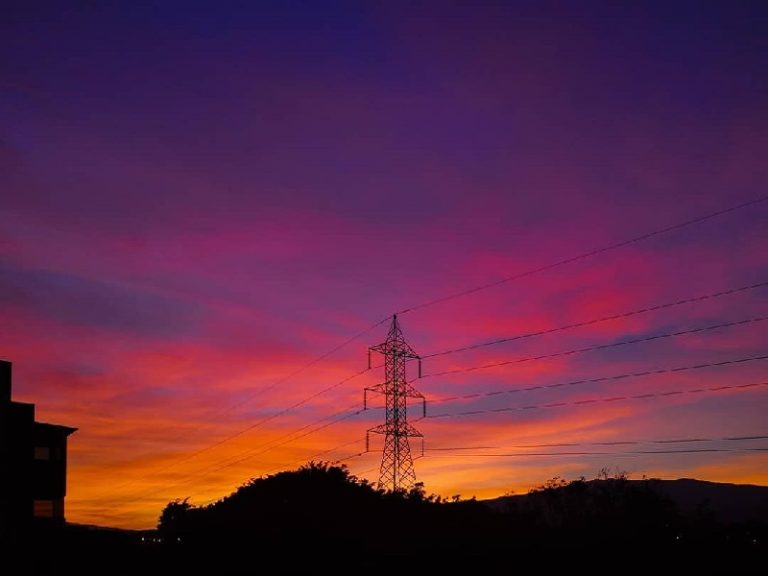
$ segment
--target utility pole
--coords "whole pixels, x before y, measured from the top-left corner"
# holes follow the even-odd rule
[[[409,442],[410,437],[424,438],[422,434],[407,422],[407,398],[421,399],[423,414],[426,415],[426,398],[407,382],[407,363],[414,360],[418,362],[418,373],[421,377],[421,359],[405,340],[396,315],[393,315],[388,335],[384,343],[369,348],[368,353],[369,369],[371,365],[371,352],[378,352],[384,356],[385,379],[383,383],[364,389],[364,408],[367,408],[367,395],[369,391],[385,395],[385,423],[368,430],[366,434],[366,451],[369,447],[369,437],[371,433],[381,434],[385,436],[379,479],[379,486],[393,491],[410,489],[414,487],[416,479]]]

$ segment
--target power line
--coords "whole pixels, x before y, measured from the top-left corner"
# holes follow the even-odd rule
[[[663,444],[709,442],[733,442],[763,440],[768,439],[768,435],[753,435],[747,436],[707,438],[692,438],[606,442],[564,443],[518,445],[506,447],[485,446],[445,447],[425,448],[425,452],[458,452],[466,450],[478,450],[487,449],[500,450],[533,448],[595,446],[616,446],[650,444]],[[743,448],[739,449],[715,448],[701,448],[697,449],[649,450],[598,452],[599,451],[518,453],[456,454],[444,456],[434,454],[424,455],[431,457],[507,457],[546,456],[599,456],[608,455],[635,456],[655,454],[677,454],[768,451],[768,448]],[[334,465],[380,451],[365,450],[333,460],[330,464]],[[358,440],[353,440],[320,452],[308,458],[307,461],[311,461],[320,456],[358,442]],[[356,474],[361,476],[378,470],[378,466]],[[204,502],[200,507],[222,499],[218,498]],[[276,468],[271,474],[280,469]]]
[[[303,426],[282,437],[283,441],[276,444],[273,441],[235,456],[236,460],[230,458],[187,475],[179,481],[160,489],[129,496],[125,501],[133,501],[159,492],[169,487],[185,483],[191,479],[200,476],[204,477],[218,471],[243,462],[274,449],[315,433],[336,423],[358,415],[365,410],[349,411],[353,406]],[[521,389],[509,389],[499,391],[438,399],[433,402],[444,402],[545,388],[549,388],[633,377],[640,377],[649,375],[698,369],[768,359],[768,355],[712,363],[611,376],[592,379],[537,386]],[[426,418],[439,418],[465,416],[488,412],[499,412],[520,409],[549,408],[567,404],[560,403],[547,405],[497,409],[428,416]],[[761,385],[759,384],[719,387],[711,389],[701,389],[684,391],[689,393],[720,390],[732,388],[744,388]],[[684,392],[673,392],[638,396],[638,399],[661,395],[668,396]],[[614,401],[624,399],[623,397],[614,397],[600,401]],[[575,404],[586,404],[594,401],[580,401]],[[326,424],[312,428],[315,425],[329,420]],[[308,431],[295,437],[296,432]]]
[[[693,334],[717,329],[742,325],[768,320],[768,316],[763,316],[737,321],[723,323],[681,331],[671,333],[659,334],[646,337],[593,346],[548,354],[517,359],[470,367],[461,368],[432,373],[423,374],[422,378],[426,378],[468,372],[526,362],[548,359],[629,345],[657,340],[661,339]]]
[[[192,473],[174,485],[184,483],[194,477],[208,475],[243,462],[274,449],[324,429],[340,421],[356,416],[366,410],[349,411],[354,405],[350,407],[308,424],[282,437],[283,441],[276,444],[272,441],[260,447],[245,452],[225,460]],[[576,401],[572,402],[478,410],[428,416],[425,418],[442,418],[467,416],[486,413],[561,407],[571,405],[583,405],[599,402],[609,402],[651,398],[676,395],[686,393],[714,392],[729,389],[742,389],[764,385],[768,383],[712,387],[680,391],[662,392],[625,397],[615,397]],[[439,399],[434,402],[444,402],[532,390],[544,388],[550,388],[612,380],[707,368],[768,359],[768,355],[732,360],[634,373],[530,387],[523,389],[513,389],[455,397]],[[309,429],[305,434],[293,437],[296,433]],[[326,424],[313,428],[316,424],[329,420]]]
[[[387,317],[359,332],[327,352],[319,356],[288,375],[261,389],[249,398],[224,410],[226,411],[234,409],[250,401],[255,396],[266,392],[284,383],[335,353],[389,320]],[[364,374],[369,369],[364,369],[292,405],[241,430],[194,453],[185,459],[188,459],[231,440],[237,437],[305,404],[315,398],[342,385],[347,382]]]
[[[502,454],[494,453],[465,453],[450,455],[429,455],[430,458],[441,457],[445,458],[468,457],[482,457],[486,458],[495,457],[539,457],[562,456],[632,456],[653,455],[676,454],[717,453],[737,452],[741,453],[750,452],[768,452],[768,448],[713,448],[709,449],[690,449],[668,450],[648,450],[626,451],[594,451],[560,452],[518,453],[506,453]]]
[[[346,415],[324,425],[316,428],[307,433],[259,452],[251,454],[234,462],[227,463],[226,465],[215,468],[206,474],[201,475],[203,477],[220,470],[238,464],[262,453],[289,443],[328,427],[340,421],[342,421],[357,415],[366,410],[360,410]],[[354,439],[317,453],[302,460],[309,462],[318,457],[355,443],[359,442],[359,439]],[[365,450],[333,461],[332,464],[336,464],[346,460],[355,458],[374,451]],[[278,472],[284,465],[267,473],[268,474]],[[182,483],[186,482],[189,478],[186,478]]]
[[[768,281],[755,284],[675,301],[626,312],[543,330],[498,339],[491,341],[469,345],[423,355],[422,359],[452,354],[513,341],[549,334],[592,325],[608,321],[620,319],[690,303],[698,302],[768,286]]]
[[[305,461],[310,462],[314,460],[315,458],[348,446],[352,444],[359,443],[359,439],[354,439],[354,440],[343,443],[317,453],[306,458]],[[331,464],[336,464],[346,460],[361,456],[367,452],[360,452],[331,462]],[[262,477],[279,472],[285,468],[287,464],[273,469],[269,472],[262,474]],[[211,499],[200,504],[199,507],[203,507],[215,502],[222,500],[223,497],[216,497],[218,498]]]
[[[254,449],[241,454],[239,458],[213,469],[212,473],[243,462],[274,449],[308,436],[337,423],[356,416],[367,410],[361,409],[350,412],[346,409],[337,412],[328,417],[320,420],[314,423],[321,422],[325,420],[331,420],[322,425],[311,429],[304,433],[292,438],[287,438],[298,432],[309,428],[314,424],[306,425],[283,437],[285,440],[276,444],[267,447],[263,449]]]
[[[642,394],[633,396],[618,396],[547,404],[477,410],[429,416],[426,418],[442,418],[466,416],[484,413],[551,408],[592,404],[598,402],[611,402],[666,397],[682,394],[691,394],[753,388],[768,385],[768,381],[749,384],[718,386],[677,391],[668,391]],[[284,441],[260,450],[253,450],[245,453],[244,457],[223,464],[214,468],[209,471],[210,467],[193,475],[211,473],[240,463],[254,457],[314,433],[338,422],[360,414],[363,410],[352,412],[342,411],[322,419],[331,421],[321,426],[316,427],[301,435],[290,439],[298,431],[309,428],[317,423],[309,424],[288,435]],[[634,374],[644,375],[690,370],[714,366],[721,366],[757,360],[768,359],[767,355],[692,366],[670,368]],[[660,440],[656,442],[686,442],[723,440],[728,441],[764,439],[762,436],[747,436],[745,437],[731,437],[715,439],[690,439]],[[548,387],[557,387],[570,384],[623,378],[634,375],[628,374],[544,386]],[[353,440],[318,453],[310,457],[311,459],[357,442]],[[362,451],[334,461],[334,463],[361,456],[369,451]],[[610,445],[607,443],[592,443],[596,445]],[[545,444],[530,447],[545,447]]]
[[[436,356],[498,343],[571,328],[659,309],[681,304],[715,297],[760,287],[768,283],[760,283],[730,290],[665,304],[581,323],[552,329],[538,333],[528,334],[453,350],[428,355],[428,357]],[[669,334],[659,335],[641,339],[616,343],[578,350],[563,352],[526,359],[520,359],[497,364],[424,375],[427,377],[492,367],[512,363],[577,353],[680,335],[764,320],[768,318],[754,318],[737,322],[717,325]],[[275,414],[269,416],[230,436],[214,443],[184,458],[179,462],[193,458],[197,455],[229,441],[269,421],[279,417],[323,394],[363,374],[369,370],[363,370],[288,407]],[[291,374],[261,391],[266,391],[294,376],[381,324],[385,319],[355,336]],[[241,462],[272,449],[288,443],[284,442],[216,469],[215,471]],[[332,422],[308,433],[313,433],[335,422]],[[307,434],[288,440],[290,442],[307,435]],[[347,417],[355,415],[359,412],[345,416]],[[438,401],[446,401],[446,398]],[[236,405],[228,409],[234,409]],[[171,467],[167,466],[161,470]]]
[[[317,392],[274,414],[267,416],[248,426],[226,437],[193,452],[179,459],[164,467],[157,469],[156,473],[169,469],[179,464],[192,459],[201,454],[224,444],[244,434],[261,426],[266,423],[290,412],[316,398],[366,373],[370,370],[367,368],[345,378],[340,381]]]
[[[338,459],[331,462],[331,464],[338,464],[345,461],[351,460],[364,455],[372,452],[369,450],[364,450],[357,453],[352,454]]]
[[[293,407],[284,410],[279,413],[259,421],[245,429],[213,444],[207,446],[169,464],[154,470],[154,474],[170,469],[183,462],[191,459],[211,449],[221,445],[266,422],[290,411]],[[339,411],[331,415],[312,422],[297,429],[287,435],[281,437],[281,439],[302,431],[314,425],[344,413],[350,409],[343,411]],[[360,375],[369,370],[366,369],[347,378],[302,401],[298,405],[305,403],[311,399]],[[101,496],[108,495],[121,488],[134,484],[137,480],[130,480],[114,487],[108,492]],[[184,477],[183,481],[172,484],[171,487],[184,481],[210,469],[209,466]],[[258,447],[267,446],[272,442],[268,442]],[[233,458],[231,457],[224,459],[224,462]],[[350,407],[358,406],[356,403]],[[267,452],[270,448],[260,453]],[[363,411],[358,410],[355,414]],[[239,455],[243,455],[242,451]],[[143,497],[143,493],[139,496]]]
[[[377,467],[370,468],[354,475],[357,477],[362,476],[376,471],[379,470],[379,466],[375,466]]]
[[[256,448],[242,452],[194,471],[186,475],[180,479],[170,484],[159,489],[155,488],[145,491],[127,495],[117,499],[122,502],[128,502],[141,499],[163,491],[168,488],[183,484],[194,478],[199,476],[204,477],[212,473],[238,463],[243,460],[233,461],[233,460],[245,454],[252,454],[249,458],[258,454],[254,453],[261,448],[266,446],[270,447],[258,453],[264,453],[279,446],[268,446],[279,440],[291,438],[289,440],[280,444],[281,446],[298,439],[325,428],[337,422],[353,416],[362,411],[358,411],[354,413],[348,413],[342,410],[301,427],[284,436],[266,443]],[[297,433],[318,424],[341,415],[346,415],[307,433],[295,438],[290,437]],[[227,464],[221,467],[222,462]],[[356,404],[351,407],[358,406]]]
[[[233,457],[228,457],[212,466],[223,463],[226,465],[211,469],[210,465],[193,472],[169,486],[179,485],[200,474],[207,475],[206,472],[212,473],[231,465],[235,465],[250,458],[304,437],[329,426],[337,422],[364,412],[366,410],[358,410],[348,413],[359,404],[354,404],[344,410],[338,411],[330,415],[302,426],[288,434],[283,436],[279,440],[285,438],[289,440],[273,446],[270,446],[275,440],[266,443],[254,449],[239,453]],[[223,444],[263,424],[268,421],[283,415],[315,398],[336,388],[353,379],[358,377],[372,369],[383,365],[367,368],[351,375],[332,385],[309,396],[278,413],[265,418],[240,431],[220,440],[166,466],[159,468],[155,472],[167,470],[184,461],[189,460],[206,451]],[[319,427],[295,438],[289,438],[293,435],[329,419],[335,419],[328,424]],[[137,499],[156,493],[157,489],[147,493],[141,493],[128,498]],[[114,487],[119,488],[135,483],[135,479]],[[245,454],[251,454],[242,459],[232,462],[232,458],[237,458]],[[263,450],[258,450],[263,447],[268,447]]]
[[[449,373],[468,371],[503,365],[510,363],[541,359],[568,354],[572,354],[647,341],[663,338],[694,333],[720,328],[760,321],[768,319],[768,317],[759,317],[740,321],[726,323],[668,334],[656,335],[650,337],[582,349],[535,357],[482,366],[425,375],[424,377],[443,375]],[[206,449],[210,449],[216,445],[223,443],[235,437],[268,421],[278,417],[343,384],[365,373],[367,369],[354,374],[306,398],[283,410],[264,419]],[[671,303],[664,304],[641,310],[587,322],[592,323],[658,309],[687,302],[696,301],[733,293],[764,286],[768,283],[761,283],[697,297]],[[299,429],[299,431],[313,425],[311,424]],[[233,465],[245,459],[226,465]],[[438,399],[437,403],[448,399]],[[581,323],[570,327],[588,324]],[[491,343],[473,346],[491,345]],[[562,327],[551,331],[568,328]],[[441,353],[437,353],[428,356],[435,356]],[[497,393],[488,393],[489,396]],[[598,381],[603,378],[591,380]],[[257,454],[244,458],[247,459]],[[721,362],[714,365],[722,365]]]
[[[768,317],[754,318],[677,332],[669,334],[661,334],[639,339],[625,341],[556,353],[507,361],[493,364],[459,369],[423,375],[425,378],[460,372],[466,372],[516,363],[539,360],[609,348],[653,340],[689,334],[766,320]],[[173,464],[174,465],[191,459],[202,453],[226,443],[248,432],[305,404],[311,400],[336,388],[363,374],[369,370],[366,368],[323,389],[276,413],[266,417],[232,434],[189,455]],[[298,430],[306,429],[307,426]],[[172,467],[168,465],[165,469]]]
[[[351,375],[336,383],[274,414],[267,416],[248,426],[219,440],[213,442],[195,451],[154,470],[156,474],[170,469],[199,455],[226,443],[240,436],[305,404],[313,399],[338,387],[351,380],[360,376],[369,370],[368,368]],[[313,359],[296,370],[254,393],[249,397],[214,413],[216,415],[227,413],[249,402],[258,395],[273,389],[277,386],[286,382],[360,338],[389,319],[385,318],[351,337],[327,352]],[[131,480],[112,487],[109,493],[134,483],[136,480]],[[187,436],[180,435],[170,441],[173,443]]]
[[[236,465],[256,456],[287,444],[317,432],[332,425],[358,415],[371,409],[371,408],[350,412],[347,410],[340,411],[313,423],[304,426],[288,435],[290,436],[313,425],[330,419],[331,421],[321,426],[316,427],[301,435],[294,438],[291,438],[262,450],[255,449],[239,454],[244,457],[234,461],[226,462],[222,465],[214,468],[208,467],[189,476],[173,485],[177,485],[201,474],[204,477],[210,474],[229,467]],[[320,456],[334,451],[340,448],[359,442],[357,438],[317,453],[307,458],[306,461],[310,461]],[[377,452],[375,451],[366,450],[332,462],[337,463],[350,458],[362,456],[363,454]]]
[[[202,453],[226,443],[244,434],[261,426],[266,423],[284,415],[320,396],[366,373],[370,370],[367,368],[345,378],[340,381],[317,392],[275,413],[265,417],[250,425],[220,440],[208,445],[178,461],[180,462],[191,459]]]
[[[306,459],[310,461],[318,457],[335,451],[339,449],[361,442],[356,438],[349,441],[335,446],[317,453]]]
[[[315,428],[301,435],[270,447],[265,450],[249,454],[242,458],[219,468],[215,469],[214,472],[227,467],[241,463],[270,450],[280,447],[284,445],[302,438],[326,428],[339,422],[353,417],[368,411],[369,409],[361,409],[354,412],[345,414],[321,426]]]
[[[575,380],[550,384],[536,385],[523,388],[508,388],[499,390],[469,394],[465,395],[430,399],[430,403],[439,403],[473,399],[484,397],[533,391],[537,390],[604,382],[630,378],[638,378],[662,374],[673,373],[737,364],[768,359],[768,355],[762,355],[731,360],[685,366],[619,374],[587,379]]]
[[[271,384],[256,391],[249,397],[225,409],[226,412],[241,406],[250,401],[255,397],[271,390],[293,378],[313,366],[319,363],[363,336],[367,334],[377,327],[389,320],[389,316],[373,324],[347,339],[329,351],[313,359],[285,377],[279,379]]]
[[[513,360],[476,367],[472,367],[423,375],[428,377],[475,370],[534,360],[538,360],[642,342],[704,331],[765,320],[768,316],[700,328],[668,334],[656,335],[649,337],[638,339],[551,354]],[[317,392],[272,415],[265,417],[254,423],[224,438],[206,446],[158,470],[163,471],[228,442],[279,417],[340,386],[366,373],[369,369],[364,369],[345,378],[336,383]],[[213,472],[256,456],[281,445],[262,449],[258,449],[247,452],[248,456],[239,460],[227,463],[222,467],[213,469]],[[313,426],[318,422],[312,422],[289,434],[288,437]],[[348,411],[344,410],[330,416],[331,419]],[[444,402],[450,399],[439,399],[435,402]],[[487,395],[494,395],[497,393],[487,393]],[[319,420],[322,422],[328,418]],[[355,415],[361,411],[356,411]],[[232,460],[231,456],[228,460]]]
[[[678,229],[682,228],[768,200],[768,196],[760,198],[677,224],[617,243],[512,276],[451,295],[429,301],[400,311],[404,313],[470,294],[537,273],[593,256]],[[165,470],[181,462],[191,459],[200,454],[219,446],[288,412],[364,373],[363,371],[318,392],[223,439],[217,441],[161,469]],[[257,391],[252,396],[224,409],[225,412],[237,408],[256,396],[273,389],[311,367],[388,320],[389,316],[348,339],[324,354],[314,359],[288,375]],[[628,344],[628,342],[602,346],[605,347]],[[588,350],[566,352],[577,353]],[[699,330],[713,329],[715,326]],[[435,376],[439,374],[429,374],[425,376]],[[532,358],[540,360],[544,357]],[[484,367],[473,368],[480,369]]]
[[[160,488],[154,488],[148,491],[133,494],[117,499],[120,503],[125,503],[146,498],[164,491],[169,488],[187,483],[194,478],[203,478],[219,471],[235,465],[320,431],[340,422],[363,413],[365,410],[350,412],[346,409],[310,423],[288,434],[254,449],[249,450],[228,458],[222,462],[218,462],[190,473],[175,482]],[[295,433],[312,428],[302,434],[292,437]],[[321,422],[327,423],[311,428]],[[273,443],[282,439],[283,442]]]
[[[585,259],[657,236],[696,224],[764,202],[768,199],[768,195],[759,198],[704,215],[616,243],[536,268],[491,282],[433,299],[411,307],[400,310],[396,314],[403,314],[428,307],[454,299],[469,295],[520,279]]]
[[[635,315],[732,294],[765,286],[768,282],[760,283],[662,304],[573,324],[550,329],[434,353],[424,356],[426,358],[450,354],[511,341],[585,326]],[[598,350],[705,331],[765,320],[766,316],[731,323],[727,323],[689,330],[580,349],[480,366],[428,374],[423,377],[430,377],[502,366],[508,364],[549,358]],[[766,200],[766,197],[657,231],[614,245],[569,259],[513,277],[467,291],[461,294],[437,300],[401,311],[401,313],[407,312],[451,298],[485,289],[524,276],[591,256],[660,234],[680,228]],[[358,376],[366,371],[362,371],[307,398],[236,433],[202,450],[215,447],[288,412]],[[341,345],[337,349],[347,344],[388,320],[387,318],[370,327]],[[335,349],[326,355],[332,354]],[[226,466],[238,463],[234,462]]]
[[[621,396],[603,397],[572,401],[497,408],[476,410],[424,416],[428,419],[460,417],[491,413],[496,413],[565,407],[570,406],[583,406],[598,403],[609,403],[621,401],[640,400],[655,398],[668,397],[685,394],[711,393],[727,390],[744,390],[757,387],[768,386],[768,381],[755,383],[736,385],[725,385],[692,389],[649,393],[629,396]]]
[[[768,440],[768,434],[760,434],[760,435],[702,438],[703,437],[644,440],[636,440],[601,442],[550,443],[530,444],[515,445],[502,447],[496,446],[463,446],[441,447],[425,447],[425,451],[453,451],[476,450],[500,450],[519,449],[542,448],[559,448],[589,446],[625,446],[647,444],[676,444],[710,442],[738,442],[760,440]]]
[[[329,416],[303,426],[283,437],[285,441],[272,446],[273,441],[259,447],[240,454],[241,458],[237,456],[226,459],[221,463],[194,472],[175,484],[183,483],[192,478],[201,474],[206,475],[237,464],[315,432],[341,420],[354,416],[362,412],[362,410],[347,413],[349,408],[335,413]],[[346,378],[312,395],[277,413],[265,418],[226,438],[193,453],[185,458],[177,461],[171,465],[159,469],[159,471],[171,468],[172,466],[189,459],[233,439],[242,434],[284,414],[337,387],[365,373],[369,369],[365,369]],[[584,382],[595,382],[629,377],[631,375],[621,375],[617,376],[606,377],[582,381],[541,386],[524,389],[516,389],[455,397],[436,399],[435,402],[444,402],[461,399],[467,399],[482,396],[488,396],[506,392],[508,393],[548,387],[556,387]],[[291,438],[294,434],[308,429],[315,425],[331,418],[333,421],[298,437]],[[688,367],[656,371],[653,373],[659,373],[706,367],[710,365],[698,365],[694,367]],[[700,329],[693,330],[698,331],[731,325],[726,324]],[[731,324],[739,324],[756,320],[752,319]],[[723,365],[731,362],[719,362],[712,365]],[[605,346],[619,345],[624,343],[617,343]],[[655,336],[650,339],[655,339],[662,336]],[[442,417],[446,415],[439,415],[431,417]],[[645,375],[646,373],[633,374],[637,375]],[[521,362],[527,359],[520,359]]]

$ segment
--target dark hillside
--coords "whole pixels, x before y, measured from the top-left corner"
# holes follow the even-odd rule
[[[506,574],[510,572],[594,570],[605,566],[624,571],[641,569],[653,573],[687,573],[763,574],[768,547],[768,522],[758,513],[768,488],[717,484],[694,481],[632,481],[622,477],[567,482],[556,478],[530,494],[485,501],[447,501],[428,495],[419,487],[409,492],[387,493],[351,476],[345,468],[313,463],[299,469],[252,480],[221,501],[199,508],[182,500],[169,503],[162,512],[157,532],[128,532],[70,526],[61,531],[38,532],[26,543],[19,541],[11,554],[26,559],[29,574],[88,576],[92,575],[257,574],[358,573],[375,574],[430,574],[437,573]],[[41,547],[47,554],[30,554]]]
[[[768,522],[768,487],[764,486],[720,483],[689,479],[667,480],[656,479],[644,480],[625,480],[627,486],[646,486],[655,494],[670,501],[681,516],[689,518],[705,517],[718,522],[729,523]],[[525,508],[525,502],[534,496],[530,494],[522,494],[481,501],[495,511],[502,512]],[[586,483],[598,486],[606,480],[593,480]]]
[[[377,572],[394,563],[404,563],[412,569],[481,569],[485,572],[504,572],[504,560],[510,558],[538,562],[541,567],[588,565],[597,559],[626,554],[638,556],[634,562],[650,566],[661,561],[733,571],[750,571],[759,553],[766,551],[766,521],[733,522],[733,515],[722,518],[682,513],[674,490],[684,494],[686,485],[659,481],[630,481],[623,477],[569,482],[554,480],[527,495],[488,501],[447,502],[417,489],[407,493],[386,493],[350,476],[345,469],[312,463],[298,470],[254,480],[214,505],[196,509],[181,501],[169,504],[160,521],[160,535],[184,558],[183,551],[196,550],[197,564],[208,561],[211,568],[222,569],[222,560],[237,563],[254,554],[278,571],[307,571],[318,558],[332,558]],[[714,500],[717,507],[722,502],[744,503],[741,496]],[[702,482],[689,498],[696,499],[706,488]],[[736,493],[757,487],[730,487]],[[729,494],[727,485],[720,492]]]

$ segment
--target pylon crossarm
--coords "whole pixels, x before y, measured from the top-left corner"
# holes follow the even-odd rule
[[[423,399],[425,398],[423,394],[419,392],[411,385],[407,383],[404,394],[408,397],[412,398]]]

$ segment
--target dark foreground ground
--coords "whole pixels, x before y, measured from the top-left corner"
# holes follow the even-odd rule
[[[529,495],[479,502],[473,500],[450,502],[427,496],[420,490],[399,494],[383,493],[349,476],[346,470],[319,465],[252,481],[216,504],[200,509],[183,502],[170,503],[161,514],[158,531],[134,532],[79,526],[43,527],[5,541],[0,574],[60,575],[293,574],[440,574],[637,573],[660,574],[768,574],[768,488],[681,481],[630,481],[620,478],[570,482],[554,481]],[[8,569],[19,561],[20,570]]]
[[[673,539],[663,544],[656,538],[631,542],[621,538],[599,539],[558,536],[537,541],[534,537],[504,541],[436,541],[428,535],[405,527],[399,533],[365,530],[374,543],[370,545],[336,539],[330,533],[310,540],[292,538],[291,533],[266,541],[252,534],[222,534],[206,542],[154,542],[155,535],[133,533],[72,526],[38,540],[36,545],[16,555],[22,570],[3,569],[1,574],[60,575],[85,575],[268,574],[325,574],[329,573],[386,574],[396,573],[497,574],[613,573],[686,574],[767,574],[768,549],[763,542],[753,543],[746,539],[730,542],[726,539],[687,542]]]

